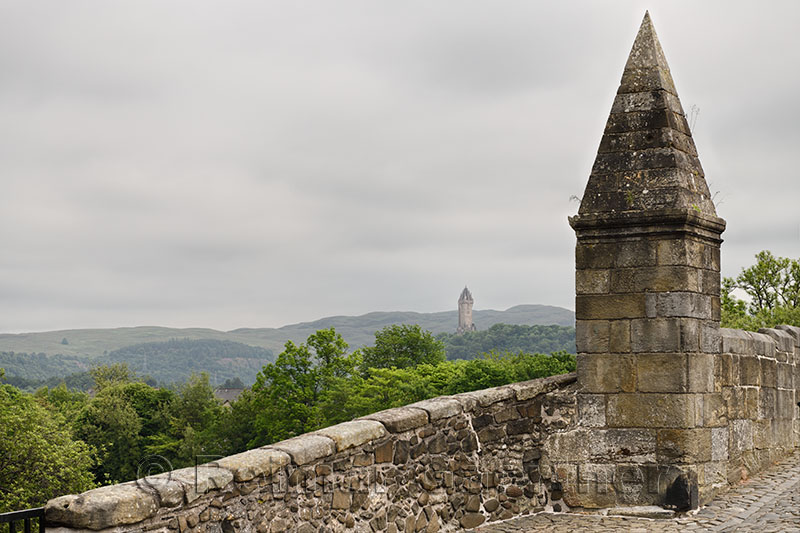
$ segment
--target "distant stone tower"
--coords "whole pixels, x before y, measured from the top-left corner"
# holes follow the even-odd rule
[[[468,288],[465,286],[458,300],[458,309],[459,313],[458,320],[458,327],[456,333],[460,335],[466,332],[475,331],[476,329],[472,319],[472,309],[474,300]]]

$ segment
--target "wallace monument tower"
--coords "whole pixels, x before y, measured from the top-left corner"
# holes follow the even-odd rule
[[[460,335],[466,332],[475,331],[476,329],[472,319],[472,309],[474,301],[469,289],[465,286],[458,300],[458,326],[456,334]]]

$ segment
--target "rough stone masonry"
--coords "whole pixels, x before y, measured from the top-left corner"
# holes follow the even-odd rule
[[[649,15],[645,16],[625,68],[578,214],[569,220],[576,233],[576,301],[578,373],[435,399],[386,411],[199,466],[54,499],[46,505],[46,519],[60,533],[84,530],[115,532],[212,533],[365,531],[453,531],[529,513],[644,504],[668,505],[679,510],[697,507],[725,488],[790,453],[800,444],[797,401],[800,378],[800,328],[784,326],[755,333],[720,328],[720,244],[725,222],[717,216],[672,78]]]

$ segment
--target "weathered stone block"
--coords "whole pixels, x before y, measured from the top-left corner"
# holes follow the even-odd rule
[[[409,407],[398,407],[371,414],[362,418],[365,420],[373,420],[382,423],[391,433],[400,433],[423,426],[428,423],[428,415],[426,411],[422,409]]]
[[[722,348],[722,341],[719,323],[715,322],[702,322],[700,325],[700,351],[707,353],[716,354],[720,353]]]
[[[644,392],[685,392],[687,388],[687,359],[685,354],[675,353],[665,353],[645,354],[641,353],[636,355],[637,390]]]
[[[634,293],[630,294],[592,295],[576,295],[576,320],[602,320],[632,318],[643,318],[645,314],[645,294]]]
[[[657,457],[660,462],[673,463],[693,463],[711,461],[712,435],[710,428],[693,428],[691,429],[662,429],[657,432]]]
[[[577,368],[578,380],[584,391],[596,393],[625,392],[634,392],[636,385],[636,373],[634,357],[629,354],[579,354],[577,358]]]
[[[777,346],[777,342],[770,336],[765,333],[759,332],[748,332],[748,333],[752,340],[756,355],[772,358],[775,358]]]
[[[576,373],[564,374],[531,380],[523,382],[512,383],[506,387],[513,391],[517,401],[525,401],[545,393],[553,391],[560,387],[576,381],[577,377]]]
[[[83,528],[98,530],[110,527],[137,523],[155,514],[158,509],[156,495],[143,491],[132,482],[128,483],[101,487],[78,495],[63,496],[49,501],[45,507],[46,520],[53,524],[64,524],[76,528]]]
[[[777,385],[777,362],[775,359],[767,358],[763,358],[760,360],[761,366],[761,386],[766,387],[775,388]]]
[[[615,320],[610,322],[609,333],[609,342],[608,351],[612,353],[626,353],[631,351],[631,335],[630,320]]]
[[[680,291],[700,292],[700,287],[698,280],[698,269],[682,266],[650,266],[636,268],[616,269],[611,271],[610,292],[617,293],[640,292],[650,291],[655,292]]]
[[[795,402],[796,396],[794,390],[778,390],[776,393],[776,417],[780,419],[790,419],[794,418],[796,404]]]
[[[749,333],[741,330],[726,328],[720,328],[722,339],[722,352],[733,354],[755,354],[752,338]]]
[[[649,92],[665,88],[672,94],[677,94],[670,72],[657,67],[646,68],[626,69],[623,74],[620,87],[617,94]],[[690,135],[690,131],[688,125],[683,133]]]
[[[729,431],[727,427],[716,427],[711,429],[711,461],[726,461],[729,457],[728,449],[729,443],[729,437],[728,435]]]
[[[753,449],[753,424],[751,420],[733,420],[729,427],[729,453],[732,458],[738,458],[745,452]]]
[[[581,320],[576,322],[576,345],[578,353],[605,353],[609,352],[609,342],[610,324],[608,320]]]
[[[696,420],[696,399],[694,394],[675,394],[653,393],[625,394],[609,395],[607,402],[607,422],[609,427],[648,428],[687,428],[695,426]]]
[[[740,382],[743,385],[758,386],[761,384],[761,366],[759,358],[755,356],[747,356],[743,355],[739,360],[740,366]]]
[[[795,346],[800,348],[800,327],[795,326],[783,325],[778,325],[775,329],[787,332],[793,337]]]
[[[714,268],[713,259],[710,254],[710,249],[706,251],[707,244],[693,239],[679,238],[681,239],[666,239],[658,241],[657,250],[657,260],[659,265],[684,265],[702,269],[715,270],[719,268]]]
[[[181,482],[184,486],[186,502],[191,502],[210,491],[214,489],[219,489],[224,487],[233,481],[233,473],[226,469],[216,466],[204,466],[184,468],[170,472],[171,479]]]
[[[600,394],[579,394],[577,399],[578,403],[578,425],[586,427],[604,427],[606,424],[606,395]]]
[[[235,481],[239,482],[248,481],[256,477],[263,475],[269,476],[276,472],[291,462],[289,455],[281,451],[267,448],[257,448],[234,455],[222,458],[214,462],[220,467],[229,470],[233,475]]]
[[[728,411],[726,402],[723,393],[712,393],[703,395],[703,425],[706,427],[722,427],[727,425],[728,421]]]
[[[794,350],[795,340],[793,336],[787,331],[779,329],[763,328],[758,332],[768,336],[776,342],[777,349],[786,352],[791,352]]]
[[[738,359],[734,360],[734,355],[724,353],[715,355],[715,381],[717,387],[730,387],[738,382]],[[737,371],[735,377],[733,371],[735,368]]]
[[[465,402],[464,405],[465,411],[469,409],[466,405],[476,404],[482,407],[487,407],[496,403],[512,399],[515,397],[514,389],[508,386],[498,387],[464,393],[453,396],[453,398],[461,402]]]
[[[645,463],[654,461],[657,447],[656,430],[619,428],[621,429],[609,429],[604,432],[603,439],[605,448],[604,453],[595,455],[596,459],[605,458],[613,462],[624,462]]]
[[[576,270],[591,269],[607,269],[613,266],[617,248],[617,243],[588,243],[579,241],[576,246]]]
[[[631,347],[633,352],[643,352],[647,353],[660,352],[681,352],[681,329],[680,319],[676,318],[655,318],[653,319],[637,319],[631,321]]]
[[[794,388],[793,379],[793,365],[786,363],[778,363],[776,366],[776,383],[778,388],[783,389],[789,389]]]
[[[610,271],[607,269],[580,269],[576,271],[575,285],[576,283],[576,294],[601,294],[609,292]]]
[[[743,387],[744,398],[743,405],[744,412],[743,413],[745,418],[752,420],[757,419],[759,414],[761,389],[757,387]]]
[[[697,270],[701,273],[700,280],[700,292],[712,296],[719,296],[721,289],[721,282],[719,270]]]
[[[375,463],[387,463],[392,462],[393,458],[394,450],[393,441],[390,439],[378,445],[375,449]]]
[[[371,420],[355,420],[342,423],[315,431],[315,433],[329,438],[335,442],[337,451],[342,451],[371,441],[385,436],[387,433],[384,425],[379,422]]]
[[[463,411],[462,406],[457,400],[441,397],[413,403],[406,407],[410,407],[422,409],[427,412],[431,422],[445,418],[455,416]]]
[[[690,292],[653,292],[647,294],[646,307],[648,317],[681,317],[705,319],[712,319],[711,296]]]
[[[305,465],[322,458],[332,455],[336,452],[336,446],[333,440],[322,435],[306,434],[269,445],[269,448],[276,449],[289,454],[296,465]]]
[[[647,239],[639,239],[637,240],[625,240],[618,243],[614,264],[615,268],[623,268],[652,266],[656,264],[656,249],[653,242]]]
[[[715,358],[713,354],[695,353],[688,354],[688,390],[691,392],[715,392],[714,376],[715,364]]]

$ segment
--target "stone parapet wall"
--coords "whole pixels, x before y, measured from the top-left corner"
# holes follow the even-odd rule
[[[456,531],[483,523],[547,509],[562,509],[561,485],[552,481],[551,469],[539,467],[542,446],[550,434],[575,425],[574,373],[447,397],[441,397],[382,412],[209,463],[51,500],[46,507],[47,521],[62,533],[89,529],[118,533],[155,531],[160,532],[264,533],[278,531]]]
[[[800,385],[800,327],[779,326],[775,329],[762,329],[758,333],[722,328],[722,349],[715,362],[715,392],[711,405],[705,407],[720,420],[719,427],[712,429],[712,458],[716,464],[707,465],[706,476],[711,478],[714,484],[721,487],[729,483],[736,483],[751,474],[761,470],[789,454],[800,444],[800,410],[797,405]]]
[[[666,494],[677,478],[683,476],[699,488],[699,503],[707,502],[720,492],[783,459],[800,445],[800,328],[788,325],[756,332],[719,328],[717,353],[702,356],[710,359],[711,372],[701,372],[690,367],[681,375],[672,375],[672,369],[665,361],[662,381],[676,383],[676,392],[669,394],[595,394],[590,386],[598,379],[616,379],[625,372],[625,367],[604,370],[610,377],[605,378],[597,374],[585,380],[579,372],[578,415],[573,420],[574,424],[552,433],[543,444],[541,464],[552,470],[551,480],[562,483],[565,503],[570,508],[598,508],[625,505],[664,504]],[[689,385],[693,380],[708,383],[699,394]],[[642,390],[642,375],[634,374],[630,380]],[[698,354],[686,354],[690,359]]]

